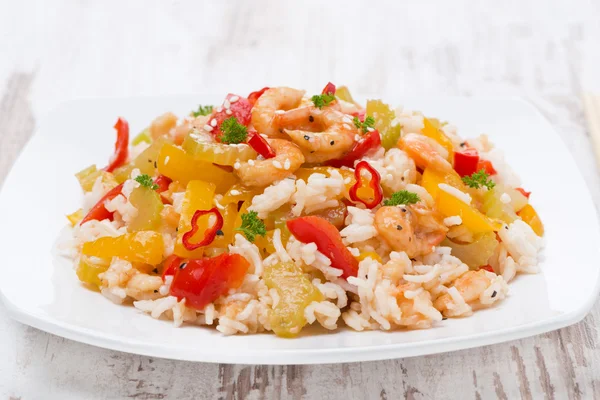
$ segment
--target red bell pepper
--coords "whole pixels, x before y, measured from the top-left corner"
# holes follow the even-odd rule
[[[113,212],[109,212],[105,207],[105,202],[113,199],[117,196],[120,195],[124,184],[120,184],[111,190],[107,193],[89,210],[88,214],[84,217],[80,223],[80,225],[91,220],[96,220],[101,221],[105,219],[113,220]]]
[[[208,121],[208,125],[212,127],[211,133],[217,141],[220,141],[220,137],[222,133],[220,128],[222,123],[228,118],[235,117],[240,124],[246,126],[250,125],[252,105],[248,99],[230,93],[227,95],[223,105],[213,110],[213,112]],[[216,124],[213,128],[212,120],[216,120]],[[235,101],[230,101],[235,98]]]
[[[528,192],[526,191],[522,188],[516,188],[516,190],[520,192],[522,194],[523,194],[528,200],[531,194],[531,192]]]
[[[468,148],[463,150],[454,152],[454,168],[457,173],[462,177],[466,176],[470,176],[474,173],[478,171],[478,165],[480,160],[478,152],[475,148]]]
[[[349,193],[350,198],[355,202],[362,202],[367,208],[371,209],[380,204],[383,199],[383,190],[380,183],[381,178],[378,172],[367,162],[363,160],[356,165],[355,172],[356,183],[350,188]],[[364,187],[363,182],[364,178],[362,175],[362,170],[366,170],[371,174],[371,178],[368,182],[367,186],[373,190],[373,199],[369,200],[364,200],[358,196],[358,190],[362,187]]]
[[[176,274],[177,270],[181,264],[182,258],[174,254],[166,258],[164,262],[163,263],[163,269],[162,278],[164,282],[166,276],[173,276]]]
[[[488,264],[488,265],[482,266],[479,268],[493,273],[495,272],[492,267],[492,266]]]
[[[216,236],[218,231],[222,229],[224,222],[223,217],[216,207],[209,210],[196,210],[191,219],[191,230],[183,234],[182,239],[182,244],[189,252],[212,243]],[[197,243],[191,243],[190,240],[195,235],[199,228],[197,221],[199,217],[206,214],[213,214],[216,216],[217,220],[212,226],[205,230],[203,239]]]
[[[336,160],[331,160],[326,163],[329,166],[339,168],[343,166],[352,168],[354,166],[354,162],[364,156],[372,150],[379,148],[381,145],[381,137],[378,131],[374,129],[374,131],[366,133],[359,141],[355,143],[352,149],[341,158]]]
[[[304,243],[315,243],[318,250],[331,260],[331,267],[343,270],[342,277],[347,278],[351,276],[357,276],[358,268],[358,261],[352,255],[343,243],[340,233],[333,225],[323,218],[315,216],[306,216],[288,220],[286,223],[289,230],[294,236],[298,240]]]
[[[117,131],[117,139],[115,145],[115,151],[108,165],[104,170],[108,172],[113,172],[117,168],[125,164],[127,160],[128,156],[129,136],[129,126],[128,122],[124,119],[120,117],[117,121],[114,127]]]
[[[272,158],[276,156],[275,152],[269,144],[259,133],[255,131],[250,131],[248,138],[248,143],[255,151],[266,159]]]
[[[484,170],[487,174],[491,176],[497,174],[497,172],[493,167],[492,163],[488,160],[486,160],[480,159],[477,166],[477,171],[479,171]]]
[[[215,257],[191,260],[183,264],[177,269],[170,287],[170,294],[176,297],[180,300],[185,298],[186,302],[186,306],[201,310],[221,296],[227,294],[229,290],[239,288],[242,284],[250,264],[244,257],[238,254],[231,254],[225,253]]]
[[[324,88],[322,91],[322,94],[328,94],[335,95],[336,90],[336,86],[333,83],[329,82],[328,83]]]
[[[253,92],[248,95],[248,100],[253,107],[254,105],[258,99],[259,98],[260,98],[265,91],[269,89],[269,87],[265,87],[257,91]]]
[[[157,193],[161,193],[168,190],[169,186],[172,181],[173,180],[163,175],[159,175],[159,176],[155,178],[154,183],[158,186]]]

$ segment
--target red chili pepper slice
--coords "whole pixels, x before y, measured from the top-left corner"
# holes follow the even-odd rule
[[[276,156],[275,152],[266,140],[259,134],[255,131],[250,131],[249,136],[248,143],[255,151],[266,159],[272,158]]]
[[[477,166],[477,171],[479,171],[484,170],[487,174],[491,176],[497,174],[497,172],[493,167],[492,163],[488,160],[486,160],[480,159]]]
[[[356,166],[355,171],[356,183],[350,188],[349,192],[350,198],[354,201],[363,203],[367,208],[371,209],[377,206],[383,199],[383,191],[380,184],[381,178],[378,172],[366,161],[361,161]],[[364,186],[362,182],[364,178],[361,173],[363,169],[371,173],[371,178],[368,182],[368,186],[373,190],[373,199],[369,201],[363,199],[358,196],[358,190]]]
[[[111,190],[107,193],[92,207],[88,213],[82,220],[79,225],[81,225],[91,220],[96,220],[101,221],[105,219],[113,220],[113,212],[109,212],[105,207],[105,202],[113,199],[121,193],[124,184],[120,184]]]
[[[174,276],[181,263],[182,259],[182,258],[174,254],[166,258],[163,264],[163,269],[162,278],[164,282],[166,276]]]
[[[163,175],[159,175],[159,176],[155,178],[154,183],[160,187],[157,190],[157,192],[161,193],[168,190],[169,186],[172,181],[173,180]]]
[[[326,86],[324,88],[322,92],[322,94],[328,94],[335,95],[336,90],[336,86],[332,83],[330,82],[328,82]]]
[[[522,194],[527,198],[529,199],[529,198],[531,194],[531,192],[528,192],[523,189],[524,188],[516,188],[516,190],[520,192]]]
[[[236,289],[241,286],[250,264],[244,257],[238,254],[231,254],[225,253],[215,257],[190,260],[179,267],[174,276],[170,289],[170,294],[176,297],[180,300],[185,298],[187,306],[201,310],[222,295],[228,293],[230,289]]]
[[[364,135],[359,141],[355,143],[352,149],[341,158],[336,160],[330,160],[326,165],[338,168],[344,166],[352,168],[355,161],[361,158],[371,150],[379,148],[381,145],[381,137],[378,131],[375,130]]]
[[[248,100],[253,107],[254,105],[258,99],[259,98],[260,98],[265,91],[269,89],[269,87],[265,87],[257,91],[253,92],[248,95]]]
[[[289,230],[294,236],[298,240],[304,243],[315,243],[318,250],[331,260],[331,266],[343,271],[342,277],[357,276],[358,268],[358,262],[343,243],[339,231],[329,221],[317,216],[306,216],[288,220],[286,224]]]
[[[480,159],[478,152],[475,148],[468,148],[463,150],[454,152],[454,168],[457,173],[462,177],[466,176],[470,176],[474,173],[478,171],[478,167]]]
[[[117,121],[114,127],[117,131],[117,139],[115,145],[115,151],[108,165],[104,170],[111,173],[115,169],[125,164],[127,160],[128,156],[129,136],[129,124],[125,119],[120,117]]]
[[[196,210],[191,219],[191,230],[183,234],[182,239],[182,243],[187,250],[191,251],[209,244],[215,239],[218,231],[222,229],[224,221],[222,216],[216,207],[209,210]],[[190,243],[191,238],[195,235],[199,228],[197,221],[199,217],[208,214],[214,214],[217,219],[215,223],[204,232],[204,237],[199,243]]]

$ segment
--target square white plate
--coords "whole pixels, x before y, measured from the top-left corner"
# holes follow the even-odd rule
[[[59,232],[67,225],[64,215],[80,208],[81,192],[73,173],[92,163],[105,164],[112,151],[114,140],[113,125],[118,115],[127,117],[134,133],[142,129],[158,114],[170,109],[182,116],[201,102],[219,101],[220,96],[182,96],[178,97],[85,100],[65,104],[51,113],[25,148],[8,177],[0,194],[0,248],[3,259],[0,269],[0,294],[11,315],[21,322],[66,338],[122,351],[166,358],[227,363],[284,364],[334,363],[407,357],[474,347],[525,337],[563,327],[581,320],[593,305],[599,291],[598,251],[600,240],[596,212],[585,184],[568,151],[551,126],[531,105],[516,99],[434,98],[422,99],[388,99],[456,124],[463,138],[485,133],[504,151],[509,162],[522,178],[524,187],[533,192],[531,200],[540,214],[546,229],[546,246],[540,274],[518,276],[510,285],[510,296],[494,308],[477,312],[470,318],[446,320],[429,330],[382,332],[355,332],[346,329],[331,333],[309,329],[298,339],[282,339],[270,334],[226,337],[213,329],[191,326],[175,329],[170,322],[154,320],[131,307],[114,305],[102,296],[81,286],[68,260],[55,256],[54,248]]]

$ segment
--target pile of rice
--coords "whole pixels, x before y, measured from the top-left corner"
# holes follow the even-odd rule
[[[318,251],[314,243],[303,244],[291,237],[286,246],[282,245],[280,233],[277,229],[274,236],[275,253],[263,259],[258,248],[238,233],[233,244],[215,252],[226,251],[244,256],[251,265],[242,285],[200,311],[187,307],[184,301],[169,295],[170,277],[164,280],[137,270],[127,261],[115,257],[105,272],[99,276],[102,281],[101,292],[106,298],[118,304],[133,303],[134,307],[154,318],[171,320],[178,327],[184,323],[215,326],[217,330],[226,335],[271,331],[269,315],[280,300],[276,289],[269,290],[263,278],[264,267],[282,261],[293,261],[306,272],[320,271],[312,282],[326,300],[311,303],[303,313],[308,324],[318,324],[329,331],[344,326],[357,331],[405,328],[427,328],[447,317],[466,317],[478,309],[488,307],[505,298],[508,293],[508,283],[519,273],[536,273],[543,242],[525,222],[517,220],[499,231],[501,244],[489,261],[494,273],[484,270],[472,271],[459,259],[453,256],[449,247],[436,247],[430,255],[410,259],[406,253],[393,251],[378,237],[374,224],[374,210],[348,206],[346,226],[341,232],[344,243],[354,256],[370,251],[377,255],[365,258],[359,264],[358,276],[341,279],[342,271],[332,267],[330,259]],[[346,182],[340,173],[335,172],[330,175],[312,174],[306,181],[292,177],[274,183],[253,199],[250,210],[255,210],[262,217],[286,204],[291,204],[294,216],[338,206]],[[116,212],[114,221],[90,221],[74,228],[69,255],[78,263],[83,243],[105,236],[119,236],[126,232],[124,224],[138,212],[129,201],[129,194],[138,183],[133,180],[140,172],[135,170],[125,183],[123,193],[107,204],[107,210]],[[404,189],[417,193],[425,203],[432,204],[433,200],[423,187],[416,185],[417,173],[414,162],[402,150],[396,148],[386,151],[382,150],[366,159],[381,174],[383,189],[393,192]],[[501,153],[492,147],[486,136],[468,142],[491,160],[498,173],[495,180],[518,186],[518,178],[504,162]],[[423,125],[423,115],[398,109],[397,123],[402,124],[404,132],[419,132]],[[84,212],[88,211],[108,190],[99,178],[84,199]],[[165,242],[164,257],[172,253],[177,232],[165,229],[162,233]],[[453,126],[445,124],[444,131],[453,141],[460,141]],[[446,218],[446,225],[460,228],[462,220],[458,216]],[[182,193],[173,193],[174,209],[181,208]],[[479,282],[484,286],[475,290],[473,282]],[[106,261],[89,259],[100,264]]]

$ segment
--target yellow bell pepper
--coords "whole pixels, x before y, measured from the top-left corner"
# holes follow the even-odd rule
[[[66,216],[69,221],[70,222],[72,227],[73,227],[79,223],[83,218],[84,216],[83,211],[81,208],[76,211]]]
[[[153,265],[157,265],[162,261],[164,248],[164,244],[162,235],[158,233],[150,231],[141,231],[139,232],[126,234],[116,237],[103,237],[91,242],[84,243],[82,251],[82,255],[98,257],[104,259],[110,259],[113,257],[118,257],[133,263],[140,263]]]
[[[265,236],[256,235],[254,243],[256,245],[261,253],[262,257],[265,258],[274,253],[275,253],[275,248],[273,244],[273,236],[274,230],[269,230]]]
[[[206,246],[206,248],[226,248],[232,241],[234,234],[234,225],[238,215],[237,203],[232,203],[225,206],[225,209],[220,209],[219,211],[223,218],[223,226],[221,230],[223,233],[223,235],[217,235],[213,242]]]
[[[97,289],[101,286],[101,279],[97,276],[101,273],[103,273],[109,268],[109,263],[102,264],[98,264],[90,263],[87,259],[87,257],[81,257],[77,268],[76,273],[80,281],[89,285]]]
[[[195,160],[182,149],[173,145],[167,144],[162,147],[159,155],[158,164],[158,169],[159,173],[183,184],[187,183],[194,180],[199,180],[212,183],[216,186],[216,193],[223,193],[231,187],[237,180],[234,174],[212,164],[203,161]]]
[[[544,236],[544,227],[542,222],[539,216],[534,208],[530,204],[526,204],[518,213],[518,214],[522,219],[525,223],[527,223],[538,236]]]
[[[161,212],[163,208],[163,203],[157,191],[147,187],[140,186],[134,189],[133,190],[129,198],[132,205],[137,209],[138,213],[130,222],[128,226],[128,231],[154,231],[158,230],[161,224]]]
[[[102,177],[102,182],[108,189],[112,189],[118,185],[117,181],[111,173],[101,170],[97,170],[96,164],[90,166],[75,174],[75,175],[79,182],[81,187],[85,192],[89,192],[93,189],[93,185],[99,177]]]
[[[374,260],[380,262],[378,263],[383,263],[382,259],[381,258],[376,252],[372,251],[364,251],[366,252],[361,252],[359,256],[357,257],[355,257],[359,262],[369,257]]]
[[[133,162],[133,166],[139,169],[142,174],[146,174],[150,176],[155,176],[158,165],[157,163],[158,161],[159,155],[163,147],[168,144],[172,143],[171,139],[165,136],[161,136],[154,140],[150,146],[137,156]]]
[[[148,143],[148,144],[152,143],[152,137],[151,139],[149,128],[146,128],[136,136],[134,138],[131,143],[134,147],[135,146],[143,142],[144,143]]]
[[[239,161],[245,161],[258,158],[258,154],[253,148],[248,145],[243,143],[239,144],[230,144],[210,142],[203,141],[197,134],[192,132],[186,136],[183,142],[182,147],[186,152],[196,160],[223,165],[232,166]]]
[[[263,192],[263,189],[248,188],[238,183],[232,186],[224,195],[220,202],[223,205],[227,205],[233,203],[237,204],[241,201],[251,201],[253,197]]]
[[[423,173],[421,184],[434,199],[436,199],[440,191],[439,186],[440,183],[444,183],[456,188],[466,193],[467,189],[466,186],[458,174],[454,171],[443,173],[436,171],[432,168],[426,168]]]
[[[116,181],[120,184],[124,182],[129,179],[134,168],[134,164],[127,164],[116,168],[112,173]]]
[[[447,160],[453,165],[454,153],[454,148],[452,143],[450,139],[444,134],[442,130],[438,128],[428,119],[424,117],[423,119],[424,127],[422,130],[423,135],[433,139],[445,148],[448,152],[448,156]]]
[[[476,234],[494,231],[500,229],[501,225],[497,223],[493,223],[484,215],[475,208],[443,190],[439,190],[436,201],[436,209],[446,217],[456,216],[457,215],[461,217],[462,223],[471,233]]]
[[[337,97],[341,100],[342,100],[346,102],[355,104],[355,105],[359,106],[359,105],[353,98],[347,86],[341,86],[336,88],[335,95]]]
[[[177,238],[175,246],[174,253],[179,256],[185,258],[201,258],[203,254],[203,248],[199,248],[191,251],[185,248],[182,241],[183,235],[191,230],[191,220],[194,213],[198,210],[210,210],[213,206],[213,200],[216,186],[212,183],[197,180],[193,180],[188,183],[182,205],[181,216],[179,222]],[[194,243],[201,241],[205,232],[209,225],[209,215],[205,215],[200,217],[197,221],[199,228],[196,234],[191,238],[191,242]]]
[[[246,213],[248,208],[251,204],[251,201],[245,201],[241,206],[235,220],[233,228],[234,232],[233,231],[232,239],[231,243],[233,243],[235,239],[235,235],[239,233],[243,235],[244,236],[242,232],[238,231],[236,231],[236,229],[241,227],[242,223],[242,221],[241,216]]]

